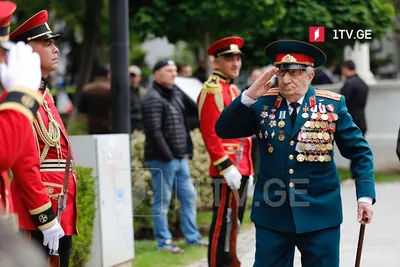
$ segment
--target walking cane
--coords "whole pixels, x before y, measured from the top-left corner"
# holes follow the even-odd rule
[[[355,267],[360,267],[361,257],[363,244],[365,231],[365,226],[367,225],[361,224],[360,227],[358,242],[356,258],[355,265]],[[361,221],[368,222],[368,217],[364,217]],[[366,215],[365,212],[364,215]]]

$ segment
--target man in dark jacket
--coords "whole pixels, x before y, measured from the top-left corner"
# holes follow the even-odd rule
[[[146,164],[150,169],[152,176],[153,198],[152,211],[154,236],[157,241],[157,248],[164,250],[168,250],[174,253],[182,253],[183,250],[172,243],[172,236],[168,227],[168,212],[173,191],[174,189],[180,201],[180,219],[182,232],[188,245],[208,245],[200,239],[200,234],[196,222],[196,191],[191,181],[188,159],[192,156],[193,146],[186,120],[182,93],[174,84],[177,73],[176,64],[171,60],[163,60],[156,63],[153,69],[154,81],[148,92],[143,99],[141,104],[143,119],[143,124],[146,137],[145,144],[145,158]]]
[[[86,114],[88,122],[88,134],[106,134],[110,133],[110,119],[109,115],[110,109],[110,93],[111,91],[110,74],[109,70],[107,66],[100,66],[94,73],[94,80],[84,85],[83,90],[82,98],[78,107],[79,112],[82,114]]]
[[[140,68],[135,65],[129,66],[130,82],[130,88],[131,92],[130,96],[131,124],[131,132],[138,130],[142,131],[143,129],[142,116],[140,102],[146,93],[146,89],[139,84],[142,80],[142,73]]]
[[[345,96],[346,104],[348,111],[352,117],[354,122],[360,129],[364,136],[367,130],[367,126],[365,116],[365,110],[369,89],[366,83],[360,78],[356,72],[356,67],[354,62],[350,60],[344,62],[341,69],[342,73],[346,78],[344,85],[340,93]],[[355,174],[352,173],[352,179],[355,179]],[[353,169],[352,166],[353,163],[351,163],[350,169]]]

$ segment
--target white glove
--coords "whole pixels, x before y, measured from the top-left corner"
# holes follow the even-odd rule
[[[3,86],[7,91],[15,87],[23,87],[36,91],[40,88],[41,79],[40,56],[35,52],[33,52],[32,47],[23,43],[24,42],[19,42],[11,48],[7,60],[7,64],[0,64],[0,79]]]
[[[236,190],[240,188],[242,176],[236,167],[234,167],[230,169],[230,170],[223,174],[224,177],[228,185],[229,186],[230,186],[232,190]]]
[[[64,232],[60,224],[57,221],[57,223],[50,227],[44,230],[42,230],[42,232],[44,236],[43,245],[46,246],[48,245],[49,249],[56,250],[58,250],[59,246],[59,239],[63,237],[64,236]]]

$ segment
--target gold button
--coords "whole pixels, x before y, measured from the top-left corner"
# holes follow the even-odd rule
[[[289,173],[292,174],[294,173],[294,170],[293,169],[289,169]]]
[[[292,140],[291,142],[290,140],[290,145],[293,146],[294,146],[295,142]]]
[[[5,193],[7,197],[9,193],[9,192],[6,188]]]
[[[292,160],[294,159],[294,156],[293,155],[289,155],[289,159]]]
[[[289,185],[289,187],[293,188],[294,187],[294,183],[292,182],[290,182]]]

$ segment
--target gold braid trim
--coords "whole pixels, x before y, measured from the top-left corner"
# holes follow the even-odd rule
[[[49,128],[48,131],[39,112],[37,113],[36,120],[33,121],[33,124],[36,131],[35,136],[38,141],[38,135],[44,141],[45,146],[42,152],[40,152],[40,147],[38,147],[40,158],[41,164],[46,157],[50,148],[54,146],[57,150],[58,159],[62,158],[60,139],[61,136],[60,131],[60,126],[54,118],[54,116],[51,111],[46,100],[44,100],[42,106],[47,114],[49,121]],[[48,90],[46,90],[44,95],[46,94]]]

